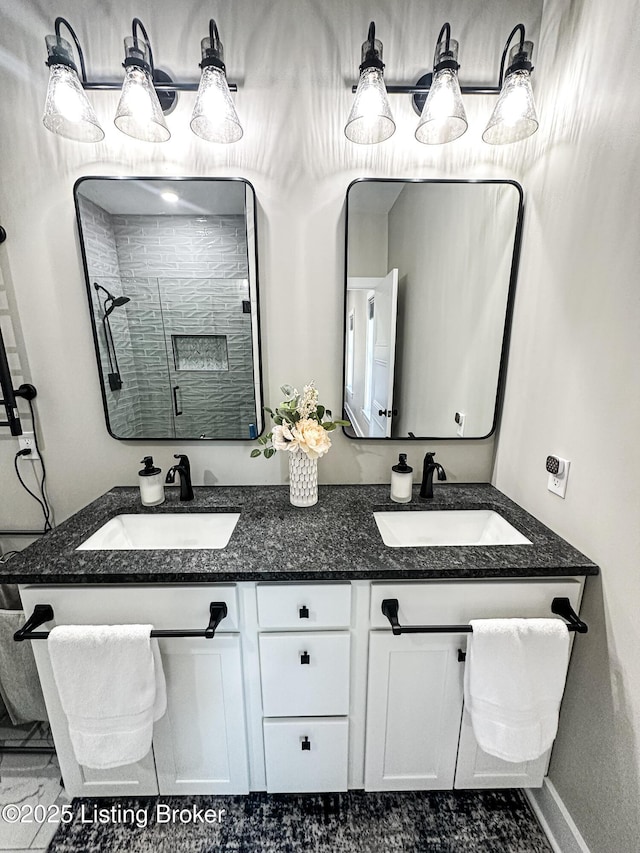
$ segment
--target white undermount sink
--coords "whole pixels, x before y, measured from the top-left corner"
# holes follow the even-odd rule
[[[115,550],[222,549],[227,545],[240,516],[239,512],[199,513],[186,513],[129,514],[120,514],[110,520],[79,546],[76,550]]]
[[[533,544],[500,515],[493,510],[433,510],[431,511],[386,511],[373,513],[377,525],[385,545],[389,547],[468,546]]]

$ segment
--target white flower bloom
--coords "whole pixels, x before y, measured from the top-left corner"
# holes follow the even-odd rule
[[[302,419],[307,419],[311,413],[316,411],[318,404],[318,392],[315,386],[315,382],[313,381],[304,387],[302,396],[297,408],[297,411]]]
[[[291,431],[290,427],[285,424],[280,425],[275,425],[272,430],[272,446],[277,450],[296,452],[298,449],[298,443]]]
[[[327,453],[331,446],[331,442],[327,431],[318,422],[311,419],[305,418],[297,422],[292,431],[292,435],[297,442],[301,450],[307,454],[310,458],[318,458]]]

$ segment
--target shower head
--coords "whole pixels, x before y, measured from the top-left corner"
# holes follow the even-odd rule
[[[122,296],[114,298],[112,296],[111,303],[105,311],[105,316],[108,317],[112,312],[115,308],[120,307],[124,305],[130,301],[129,297]],[[106,308],[106,301],[110,301],[106,299],[105,304]]]
[[[115,297],[103,286],[94,281],[94,288],[98,291],[102,290],[106,294],[106,298],[104,301],[104,318],[108,317],[116,307],[121,307],[130,301],[130,298],[123,296]],[[110,303],[108,307],[106,303]]]

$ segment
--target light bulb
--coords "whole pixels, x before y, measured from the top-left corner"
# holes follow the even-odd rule
[[[375,144],[383,141],[392,136],[395,131],[395,123],[393,119],[389,104],[382,70],[375,67],[369,67],[362,70],[352,108],[345,127],[345,134],[350,141],[360,144]]]
[[[207,141],[219,143],[232,143],[238,141],[244,134],[233,103],[224,71],[218,67],[210,65],[203,68],[197,96],[191,121],[191,127],[194,133]]]
[[[524,40],[524,29],[520,24],[512,33],[512,35],[521,27],[522,34],[520,43],[512,48],[509,57],[509,63],[499,97],[482,137],[485,142],[491,144],[508,144],[526,139],[536,131],[539,125],[536,113],[530,78],[532,69],[531,60],[534,43]]]
[[[525,139],[534,133],[538,128],[539,124],[536,113],[530,78],[530,72],[526,70],[517,70],[507,76],[495,107],[482,137],[485,142],[491,144],[507,144]]]
[[[71,46],[66,40],[53,36],[47,36],[46,41],[49,53],[50,73],[43,117],[43,123],[47,129],[58,135],[81,142],[98,142],[104,138],[104,133],[93,109],[79,80],[75,66],[71,59]]]
[[[160,142],[168,140],[171,135],[165,121],[158,97],[153,85],[147,57],[147,45],[142,41],[134,37],[126,37],[125,42],[125,78],[123,83],[122,92],[114,121],[119,130],[132,137],[143,141]]]
[[[415,134],[417,141],[427,144],[441,144],[451,142],[465,133],[468,125],[458,80],[458,42],[450,37],[436,44],[433,79]]]

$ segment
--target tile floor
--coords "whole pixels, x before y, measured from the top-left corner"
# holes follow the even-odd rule
[[[60,783],[60,770],[55,756],[46,754],[10,754],[1,752],[2,745],[41,746],[53,746],[49,726],[45,723],[36,723],[20,726],[13,726],[4,714],[0,719],[0,810],[9,803],[24,807],[40,805],[46,807],[68,803],[69,799],[65,795]],[[57,828],[57,821],[50,823],[27,822],[9,823],[0,815],[0,853],[16,853],[27,850],[33,853],[44,853]],[[23,808],[24,813],[28,812],[28,808]],[[52,809],[51,814],[58,810]]]
[[[54,805],[59,806],[70,802],[60,783],[60,771],[56,756],[50,755],[0,754],[0,810],[8,804],[14,804],[20,807],[35,806],[39,804],[46,808]],[[16,853],[28,850],[32,853],[44,853],[57,828],[58,821],[41,823],[34,820],[9,823],[0,813],[0,853]],[[32,814],[29,809],[23,807],[23,814]],[[50,813],[52,817],[54,812],[59,814],[59,809],[52,809]]]

